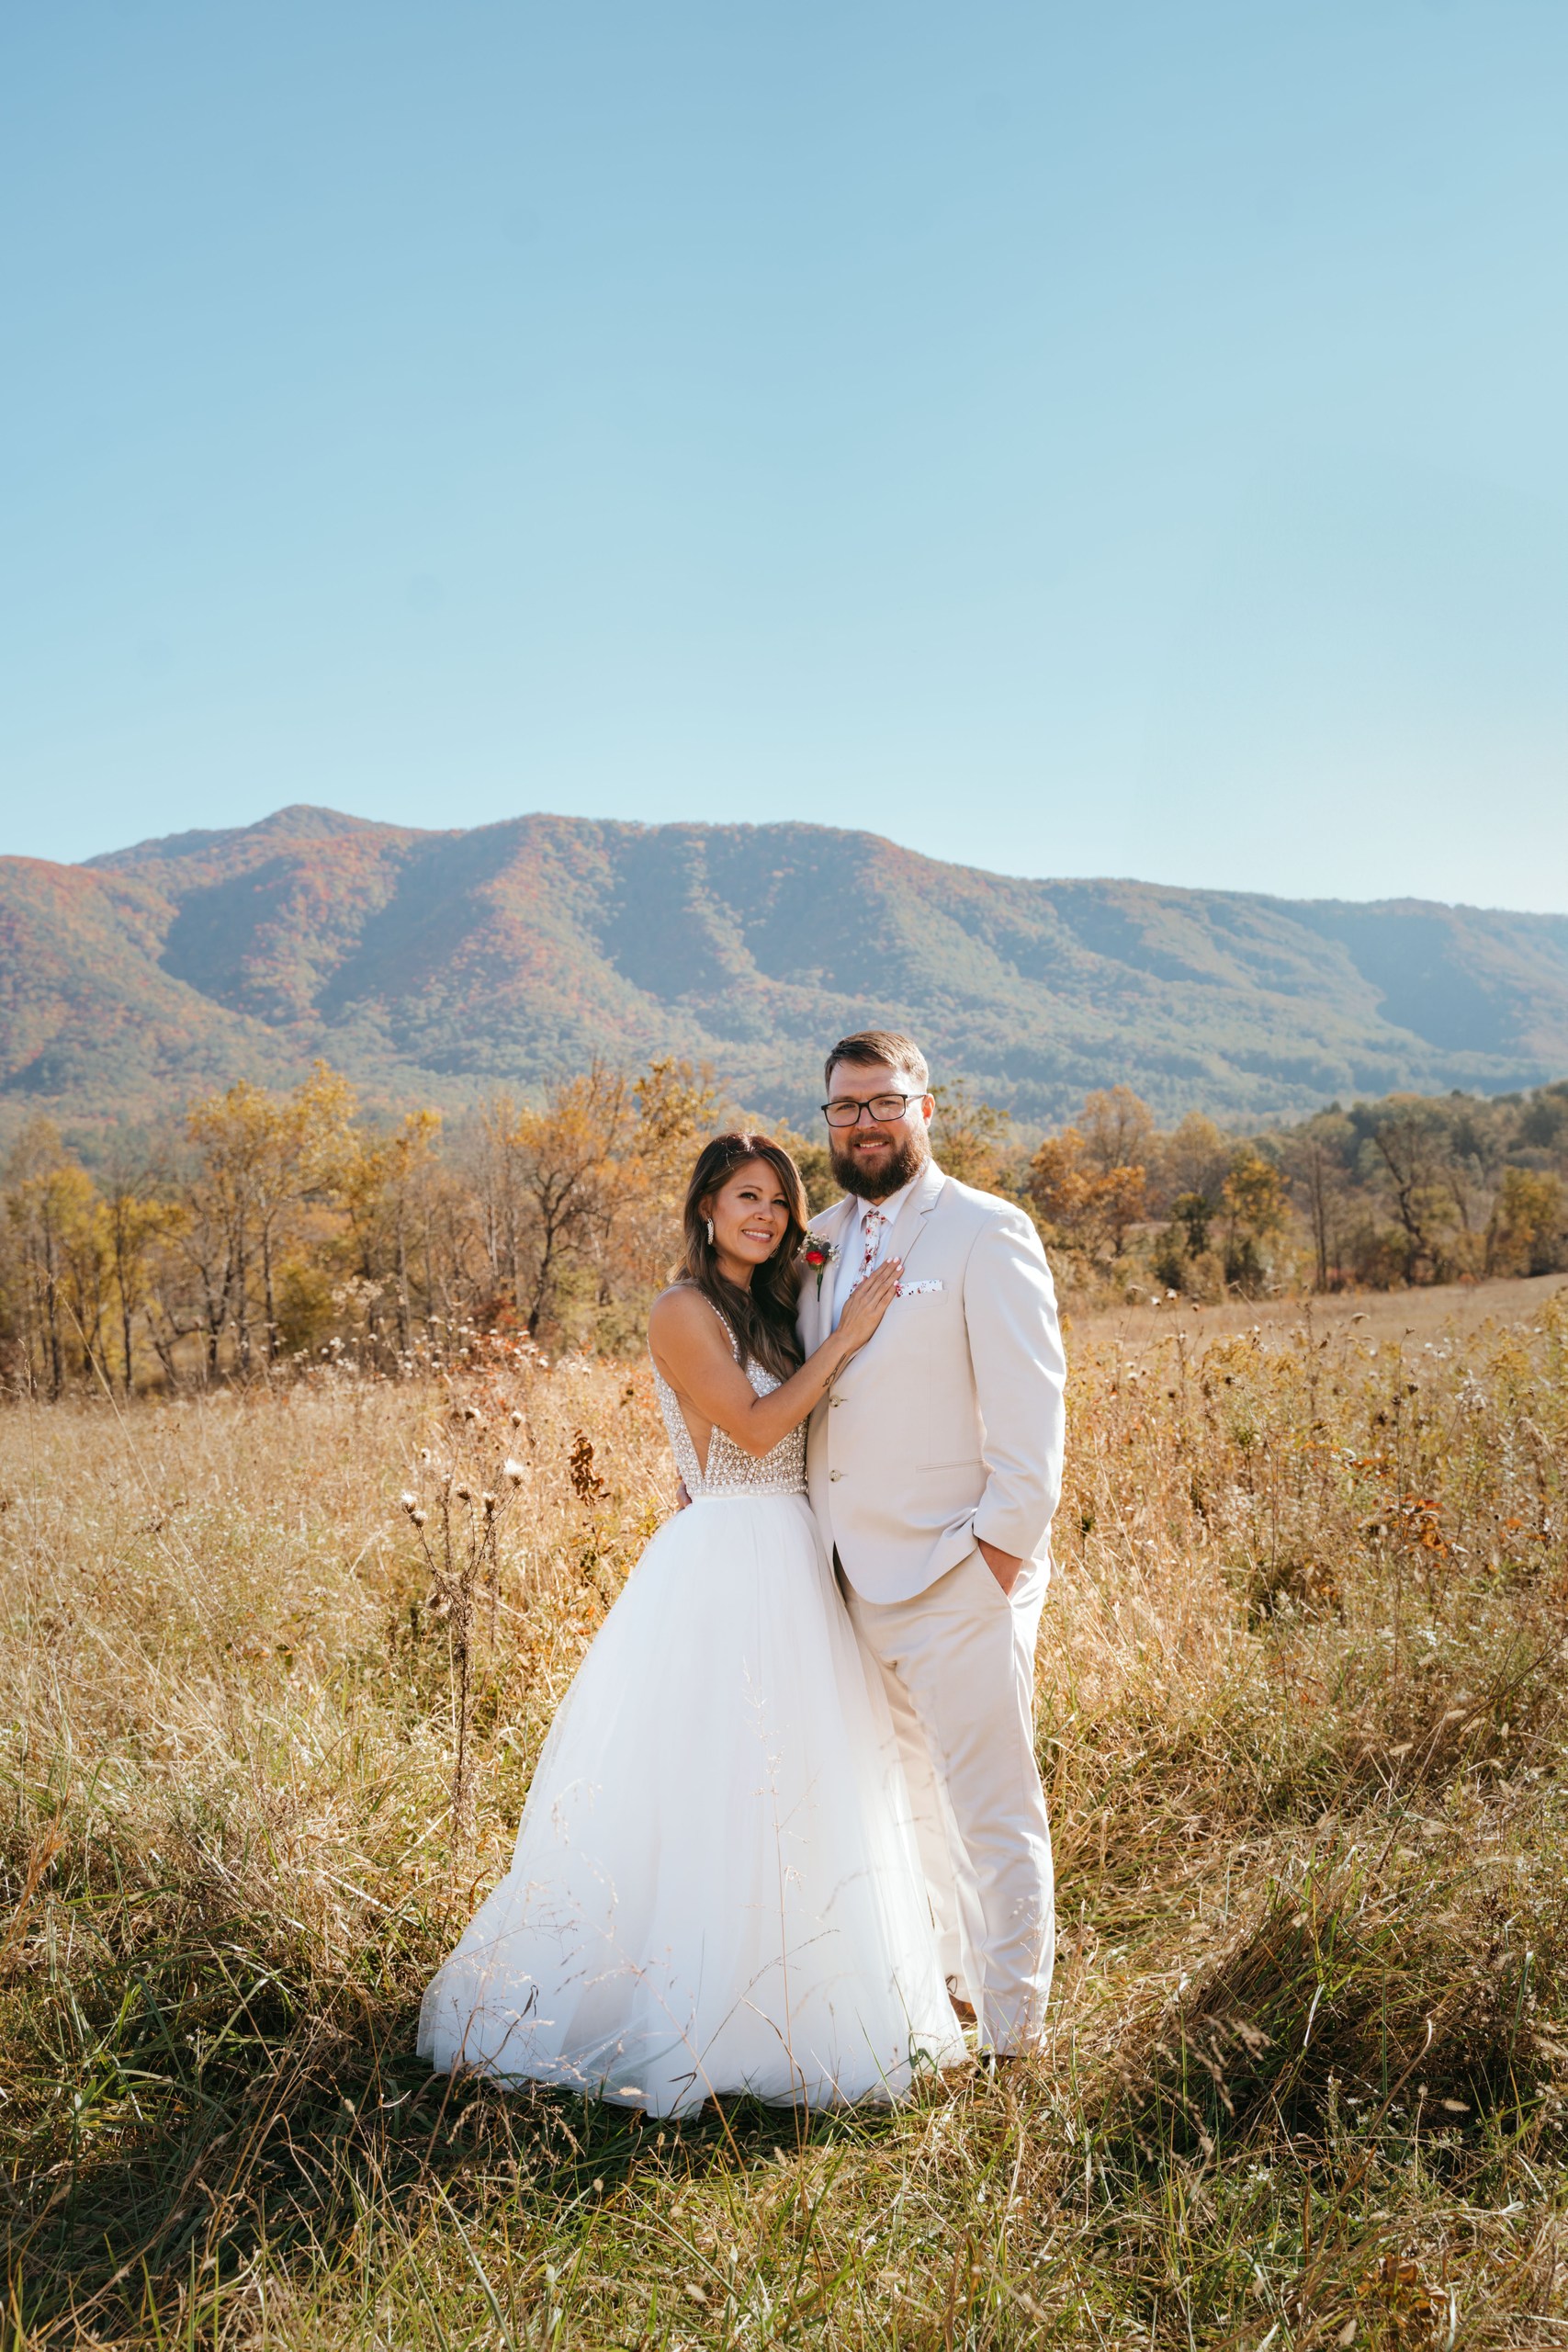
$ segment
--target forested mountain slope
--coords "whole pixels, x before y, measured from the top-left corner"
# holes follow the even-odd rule
[[[848,1028],[891,1021],[918,1031],[939,1069],[1035,1123],[1065,1115],[1090,1087],[1125,1080],[1166,1119],[1192,1108],[1247,1119],[1311,1109],[1335,1094],[1521,1087],[1568,1071],[1568,918],[1405,902],[1304,902],[1111,880],[1033,881],[937,863],[870,835],[802,825],[648,827],[536,815],[474,830],[415,831],[294,806],[253,827],[157,840],[75,866],[0,859],[0,1093],[16,1112],[55,1106],[73,1116],[143,1112],[231,1074],[280,1081],[324,1055],[378,1100],[416,1095],[455,1107],[502,1083],[526,1090],[600,1055],[632,1063],[669,1050],[707,1059],[758,1110],[803,1117],[818,1097],[819,1048]]]

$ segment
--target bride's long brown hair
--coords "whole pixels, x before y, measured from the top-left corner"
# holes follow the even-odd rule
[[[795,1308],[800,1278],[797,1261],[808,1213],[800,1173],[784,1147],[761,1135],[731,1133],[716,1137],[703,1148],[693,1170],[683,1209],[684,1253],[680,1275],[706,1296],[733,1329],[743,1356],[786,1380],[804,1359],[795,1330]],[[754,1270],[749,1288],[731,1283],[720,1272],[716,1247],[708,1238],[709,1204],[735,1171],[752,1159],[765,1162],[773,1172],[788,1207],[788,1223],[783,1239],[769,1259]]]

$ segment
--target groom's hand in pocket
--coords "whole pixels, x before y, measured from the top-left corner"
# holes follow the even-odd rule
[[[982,1539],[976,1538],[977,1546],[987,1566],[1005,1596],[1009,1597],[1024,1564],[1021,1557],[1008,1554]]]

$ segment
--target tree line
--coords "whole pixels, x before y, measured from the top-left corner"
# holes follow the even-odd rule
[[[719,1125],[741,1124],[710,1071],[666,1057],[637,1075],[598,1063],[529,1104],[502,1091],[455,1122],[423,1108],[392,1119],[363,1112],[348,1081],[324,1065],[288,1092],[241,1082],[192,1102],[164,1135],[112,1146],[91,1169],[48,1120],[24,1129],[0,1182],[0,1377],[11,1390],[52,1395],[85,1381],[112,1391],[287,1373],[325,1359],[392,1373],[452,1361],[486,1332],[507,1331],[541,1347],[631,1348],[677,1247],[681,1194],[696,1144]],[[1200,1113],[1165,1132],[1127,1086],[1093,1091],[1070,1125],[1037,1140],[961,1086],[938,1090],[935,1153],[951,1174],[1020,1200],[1036,1219],[1068,1295],[1115,1295],[1157,1287],[1207,1299],[1551,1272],[1568,1263],[1568,1081],[1503,1098],[1396,1094],[1250,1136],[1228,1135]],[[771,1125],[797,1153],[814,1209],[836,1197],[827,1148]]]
[[[1343,1108],[1337,1103],[1301,1123],[1238,1138],[1198,1113],[1162,1134],[1141,1101],[1124,1086],[1090,1095],[1080,1118],[1032,1153],[1022,1188],[1046,1232],[1079,1274],[1147,1272],[1156,1284],[1204,1299],[1358,1288],[1390,1289],[1499,1275],[1548,1273],[1568,1264],[1568,1081],[1491,1099],[1400,1093]]]

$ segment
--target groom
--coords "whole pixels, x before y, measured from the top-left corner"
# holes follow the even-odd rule
[[[1050,1827],[1033,1748],[1033,1652],[1049,1567],[1047,1537],[1062,1484],[1064,1363],[1051,1275],[1033,1224],[1015,1204],[946,1178],[931,1159],[927,1130],[934,1109],[924,1057],[908,1036],[873,1030],[841,1040],[827,1057],[825,1107],[832,1167],[848,1197],[813,1221],[807,1246],[827,1244],[828,1262],[807,1270],[800,1300],[800,1336],[808,1353],[834,1329],[853,1285],[888,1256],[903,1260],[902,1286],[873,1340],[845,1365],[810,1420],[807,1459],[810,1498],[861,1643],[882,1674],[902,1751],[949,1988],[976,2009],[982,2050],[1017,2055],[1040,2040],[1055,1952]]]

